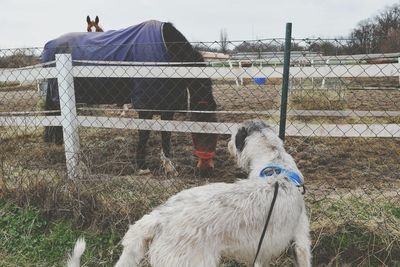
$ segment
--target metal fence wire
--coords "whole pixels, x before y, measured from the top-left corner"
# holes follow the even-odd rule
[[[285,39],[265,39],[259,40],[191,43],[199,54],[176,58],[163,62],[135,61],[112,61],[102,58],[76,60],[69,52],[54,53],[54,57],[44,62],[43,48],[0,50],[0,196],[22,203],[35,203],[55,216],[70,216],[85,223],[126,228],[127,223],[132,222],[180,190],[209,182],[231,182],[246,176],[229,157],[227,147],[230,133],[237,123],[250,119],[265,120],[279,131]],[[399,259],[400,221],[400,163],[400,53],[386,54],[355,54],[350,47],[351,40],[335,39],[291,39],[290,69],[288,87],[285,147],[295,159],[305,178],[307,187],[306,201],[313,235],[314,263],[329,264],[329,253],[335,251],[343,261],[362,265],[366,257],[388,265]],[[206,148],[203,152],[196,144],[201,138],[210,137],[209,143],[215,142],[215,134],[219,134],[213,161],[199,162],[196,153],[214,153]],[[349,233],[356,237],[372,233],[358,250],[349,254]],[[197,171],[198,164],[214,164],[214,173],[206,177]],[[90,48],[76,47],[69,51],[82,50]],[[170,136],[171,144],[165,141]]]

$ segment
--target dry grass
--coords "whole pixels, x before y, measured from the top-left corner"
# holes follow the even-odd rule
[[[32,175],[27,179],[18,179],[18,176],[3,178],[0,188],[0,199],[9,201],[21,206],[29,206],[40,207],[41,213],[50,221],[72,221],[74,225],[80,229],[93,229],[90,231],[108,231],[113,230],[122,236],[128,224],[133,222],[150,210],[164,201],[171,195],[185,188],[196,185],[198,181],[186,182],[175,179],[168,179],[160,180],[160,177],[146,177],[130,176],[112,177],[99,175],[78,180],[69,180],[58,176],[43,173],[39,175]],[[322,196],[311,188],[306,199],[311,225],[313,244],[314,266],[321,266],[382,266],[392,266],[400,261],[400,208],[400,197],[397,191],[388,192],[384,195],[378,191],[374,193],[367,194],[362,190],[348,190],[341,192],[334,191],[327,195]],[[290,266],[292,261],[287,255],[282,255],[273,266]],[[227,260],[223,266],[242,266],[237,263]],[[115,244],[109,244],[114,248]]]
[[[315,202],[309,205],[314,244],[313,243],[315,261],[333,266],[393,266],[400,263],[400,219],[399,212],[400,198],[399,192],[393,191],[391,195],[394,201],[390,203],[390,201],[379,192],[367,195],[365,193],[353,192],[340,196],[327,197],[324,201]]]
[[[26,50],[22,49],[19,51],[15,50],[11,56],[10,54],[11,50],[1,50],[1,52],[5,54],[0,54],[0,68],[16,68],[34,65],[39,63],[40,61],[39,57],[31,55],[34,51],[35,53],[35,49],[24,49]]]
[[[100,175],[81,177],[75,180],[68,179],[56,172],[35,170],[29,171],[3,166],[3,171],[7,171],[10,175],[2,176],[0,184],[0,198],[9,200],[20,206],[32,206],[39,207],[45,215],[52,219],[69,218],[74,218],[73,222],[89,227],[94,226],[99,229],[111,228],[117,230],[125,229],[127,224],[136,220],[152,208],[160,204],[173,194],[196,184],[195,181],[183,181],[171,178],[162,180],[147,176],[127,176],[111,177],[107,175]]]
[[[82,175],[78,180],[68,180],[65,176],[64,151],[62,146],[50,146],[41,142],[42,131],[29,129],[18,130],[18,139],[10,128],[3,129],[0,150],[0,198],[18,205],[39,207],[42,214],[50,221],[70,221],[79,229],[94,229],[94,231],[108,231],[112,229],[121,237],[128,224],[133,222],[172,195],[186,188],[206,183],[219,181],[232,182],[235,178],[243,175],[234,165],[226,151],[228,136],[221,136],[217,152],[216,171],[215,177],[207,181],[193,175],[192,143],[189,136],[184,134],[173,134],[174,159],[181,174],[178,178],[165,177],[159,167],[159,136],[153,134],[149,142],[149,161],[152,172],[149,176],[138,176],[134,167],[131,163],[135,148],[136,134],[131,131],[86,129],[81,131],[82,150],[80,170]],[[399,167],[400,144],[398,139],[352,138],[287,138],[286,149],[292,154],[306,178],[308,190],[306,200],[311,221],[315,266],[392,266],[400,261],[399,257],[400,193]],[[290,266],[291,262],[287,257],[281,257],[274,266]],[[236,263],[227,261],[224,266],[241,266]]]
[[[290,106],[288,107],[294,109],[315,110],[346,110],[345,90],[323,90],[313,89],[311,90],[294,90],[290,91],[289,100]]]

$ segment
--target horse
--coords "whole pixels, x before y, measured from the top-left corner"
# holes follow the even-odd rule
[[[213,96],[211,79],[205,78],[74,78],[74,83],[76,102],[81,102],[89,104],[113,104],[122,105],[126,103],[131,103],[138,113],[140,119],[152,119],[154,115],[160,115],[162,120],[172,120],[177,110],[208,111],[206,112],[190,112],[191,121],[217,122],[216,115],[212,111],[216,111],[216,103]],[[152,20],[123,29],[104,32],[88,33],[71,33],[63,35],[46,43],[42,55],[42,62],[54,61],[56,53],[71,53],[74,60],[125,61],[150,62],[182,62],[187,66],[193,66],[204,65],[204,58],[171,23]],[[197,170],[201,176],[210,176],[214,169],[214,158],[218,135],[202,133],[192,133],[194,152],[197,158]],[[150,130],[139,130],[139,139],[137,143],[135,162],[140,173],[148,173],[148,168],[146,161],[146,145],[150,134]],[[56,79],[49,79],[46,100],[46,110],[59,110],[59,99]],[[164,163],[170,163],[171,147],[171,133],[167,131],[161,131],[162,147],[161,157]],[[61,144],[63,140],[61,127],[48,126],[45,131],[45,141]],[[170,169],[164,165],[165,170],[174,170],[173,164]]]
[[[95,32],[104,32],[102,28],[98,25],[99,21],[99,17],[97,16],[95,17],[95,21],[92,21],[88,15],[86,19],[87,23],[87,32],[92,32],[92,29],[94,26]]]

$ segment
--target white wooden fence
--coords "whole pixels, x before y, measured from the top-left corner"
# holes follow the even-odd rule
[[[41,79],[57,78],[60,98],[61,116],[39,116],[35,115],[21,116],[0,116],[0,126],[28,127],[33,126],[63,126],[65,150],[68,176],[73,177],[75,176],[80,146],[78,128],[85,127],[134,129],[164,131],[191,132],[229,134],[238,126],[234,123],[211,123],[201,122],[195,123],[187,121],[165,121],[110,117],[78,116],[76,110],[73,78],[77,77],[140,78],[220,78],[252,78],[261,74],[268,78],[282,78],[283,67],[260,67],[240,68],[218,67],[183,67],[164,63],[160,66],[149,66],[145,63],[139,67],[141,63],[135,62],[135,66],[129,65],[125,62],[120,62],[119,66],[73,66],[71,54],[57,54],[54,67],[45,67],[41,65],[16,69],[0,69],[0,82],[7,82],[16,81],[23,82]],[[326,124],[292,123],[287,126],[286,135],[291,136],[320,136],[343,137],[400,137],[400,124]],[[291,67],[291,77],[305,78],[316,77],[378,77],[399,76],[400,64],[382,64],[378,65],[336,65],[305,67]]]

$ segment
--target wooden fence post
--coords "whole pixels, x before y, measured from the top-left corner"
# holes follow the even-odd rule
[[[63,132],[65,154],[66,158],[67,172],[68,178],[75,178],[77,173],[77,166],[80,147],[78,127],[79,125],[76,108],[73,75],[72,58],[71,54],[56,54],[55,56],[56,62],[57,76],[60,104]]]

